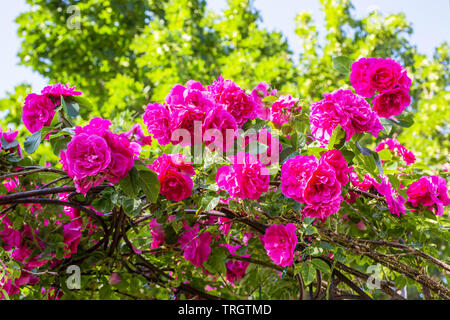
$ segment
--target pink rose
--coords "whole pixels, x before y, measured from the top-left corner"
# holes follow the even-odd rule
[[[206,89],[209,91],[216,102],[224,105],[226,110],[235,118],[238,127],[241,128],[246,121],[255,119],[257,114],[257,106],[252,96],[246,94],[244,90],[240,88],[237,84],[230,80],[226,80],[221,76],[211,85]]]
[[[378,95],[374,98],[373,105],[373,110],[381,117],[387,118],[400,115],[409,104],[410,106],[411,100],[408,89],[403,87],[398,87]]]
[[[170,114],[168,110],[164,105],[158,103],[148,104],[143,117],[144,125],[145,123],[150,134],[152,134],[155,139],[157,139],[158,143],[162,145],[166,145],[170,143],[171,133],[171,121]]]
[[[304,156],[300,155],[293,158],[289,159],[282,165],[281,172],[281,190],[284,195],[297,201],[302,203],[305,202],[303,195],[308,179],[318,166],[318,162],[314,155],[308,156]]]
[[[324,161],[321,161],[316,169],[309,178],[305,187],[303,197],[306,203],[316,205],[332,201],[336,199],[341,197],[342,187],[336,176],[336,172],[334,168]]]
[[[405,72],[402,66],[397,62],[392,59],[377,59],[372,61],[367,70],[367,76],[370,81],[371,87],[377,91],[381,93],[394,89],[398,85],[399,81],[402,77],[403,73]]]
[[[163,244],[165,240],[165,236],[164,229],[160,226],[162,225],[157,222],[156,218],[154,218],[149,222],[150,232],[153,238],[151,249],[153,249],[157,248]]]
[[[165,196],[168,200],[179,201],[186,199],[192,194],[193,184],[192,179],[188,176],[196,174],[191,163],[186,163],[183,155],[166,155],[164,154],[157,158],[149,168],[158,173],[158,178],[161,185],[160,193]]]
[[[60,103],[60,97],[62,96],[66,97],[67,96],[78,96],[83,94],[79,91],[75,91],[75,86],[70,88],[68,84],[64,84],[64,85],[60,83],[54,85],[46,86],[41,92],[41,94],[53,99],[53,100],[58,106]]]
[[[417,181],[411,184],[407,190],[408,200],[407,200],[413,207],[417,207],[421,205],[426,208],[435,212],[435,215],[442,216],[445,206],[450,206],[450,200],[448,196],[448,192],[446,180],[444,178],[437,176],[429,176],[425,177],[422,177]]]
[[[204,232],[199,235],[199,226],[194,227],[189,229],[182,234],[178,241],[179,241],[181,249],[184,250],[184,258],[192,263],[195,267],[202,267],[204,262],[208,260],[211,251],[210,244],[212,238],[210,232]]]
[[[251,95],[253,98],[257,107],[256,111],[257,113],[257,117],[263,120],[268,121],[270,120],[270,108],[266,107],[262,99],[270,95],[275,96],[277,92],[275,89],[270,92],[268,91],[270,87],[270,85],[264,82],[260,82],[257,86],[255,86],[251,93]]]
[[[293,263],[293,256],[295,248],[298,242],[296,234],[296,226],[292,224],[287,224],[286,226],[282,225],[272,225],[267,228],[263,238],[264,247],[268,255],[272,260],[276,264],[282,267],[291,266]]]
[[[364,97],[372,97],[375,92],[375,88],[373,88],[370,80],[368,76],[368,69],[371,64],[377,60],[374,58],[362,58],[352,64],[352,71],[350,76],[350,80],[352,85],[355,89],[356,93]]]
[[[289,95],[285,96],[280,96],[277,101],[272,104],[270,111],[270,121],[281,126],[282,125],[292,120],[292,115],[294,112],[298,112],[302,109],[298,104],[299,100]]]
[[[364,98],[358,95],[353,94],[351,90],[345,90],[341,89],[334,92],[324,94],[324,99],[314,103],[311,107],[310,121],[312,134],[318,141],[327,144],[335,128],[339,125],[343,128],[347,135],[346,141],[349,141],[355,133],[369,132],[376,137],[383,128],[376,113],[371,110],[370,106]]]
[[[42,127],[50,125],[55,114],[55,107],[53,103],[47,96],[43,95],[38,95],[33,93],[28,95],[25,99],[25,103],[23,108],[22,119],[26,128],[32,133],[39,131]]]
[[[219,168],[216,177],[216,181],[219,187],[220,188],[227,191],[231,197],[236,197],[236,198],[256,200],[260,198],[261,194],[268,191],[270,178],[269,172],[261,163],[256,156],[252,155],[252,154],[238,153],[236,157],[233,157],[233,167],[223,166]]]
[[[83,133],[73,137],[73,139],[69,143],[65,152],[63,150],[65,162],[63,164],[67,169],[68,174],[72,177],[76,177],[80,179],[90,176],[95,176],[108,167],[111,161],[111,151],[106,141],[102,137],[95,135],[90,135]]]
[[[389,181],[387,176],[382,176],[382,180],[381,184],[376,182],[375,188],[381,195],[385,196],[389,211],[394,215],[399,217],[403,214],[405,214],[405,208],[404,204],[405,200],[391,185]]]
[[[236,121],[234,117],[227,111],[221,106],[217,106],[210,110],[205,119],[203,125],[203,140],[208,147],[213,150],[217,149],[221,151],[226,151],[230,147],[232,147],[235,139],[237,127]]]

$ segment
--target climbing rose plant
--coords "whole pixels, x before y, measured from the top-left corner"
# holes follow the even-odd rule
[[[263,81],[250,91],[221,76],[209,86],[193,80],[173,86],[163,101],[152,101],[134,118],[135,124],[125,129],[104,118],[80,119],[79,110],[93,107],[83,94],[68,85],[56,84],[25,97],[22,119],[30,134],[22,144],[16,139],[19,132],[1,130],[0,263],[0,295],[1,299],[142,298],[173,299],[293,299],[403,299],[408,296],[401,289],[416,290],[425,299],[450,299],[448,253],[449,232],[447,170],[433,171],[415,158],[413,146],[405,146],[389,135],[392,127],[410,127],[413,120],[403,114],[410,103],[409,88],[412,81],[405,68],[393,59],[363,58],[350,64],[346,57],[336,57],[332,64],[350,80],[351,86],[323,94],[323,99],[306,106],[301,99],[280,91]],[[43,164],[32,155],[41,144],[50,146],[60,162]],[[373,266],[379,268],[375,284],[371,282]],[[70,274],[69,270],[79,270],[78,278]]]

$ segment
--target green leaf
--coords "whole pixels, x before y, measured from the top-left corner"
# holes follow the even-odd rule
[[[308,285],[314,281],[315,276],[316,272],[314,267],[311,263],[307,262],[303,262],[305,263],[302,263],[300,271],[303,279],[304,281],[305,286]]]
[[[317,233],[317,229],[314,227],[310,225],[308,225],[307,228],[306,228],[304,233],[306,234],[304,235],[310,235],[315,234]]]
[[[80,110],[80,106],[77,102],[71,101],[66,103],[67,109],[66,114],[72,118],[76,118],[78,115]]]
[[[334,69],[344,75],[347,76],[351,73],[353,60],[345,56],[337,56],[339,57],[334,57],[332,60],[332,64]]]
[[[402,114],[394,118],[395,120],[388,119],[392,122],[402,127],[408,128],[412,126],[414,123],[414,115],[413,113],[410,113],[406,114]]]
[[[94,107],[92,103],[86,97],[80,96],[71,96],[70,99],[76,102],[81,106],[87,109],[88,109],[92,110]]]
[[[27,137],[24,143],[24,147],[27,153],[30,154],[34,153],[37,149],[41,142],[41,132],[40,130],[30,135],[32,136]]]
[[[336,149],[340,149],[344,145],[346,138],[346,132],[344,131],[340,125],[338,125],[333,131],[328,144],[328,150]]]
[[[214,209],[218,204],[220,200],[220,197],[215,195],[207,195],[202,198],[200,204],[201,208],[205,211],[209,211]]]
[[[142,201],[139,199],[125,198],[127,199],[123,199],[122,204],[122,206],[126,214],[130,217],[136,217],[141,212],[142,206]]]
[[[272,103],[278,100],[279,99],[275,96],[268,96],[262,99],[263,102],[267,102]]]
[[[207,270],[211,272],[211,273],[215,273],[218,272],[225,276],[226,272],[226,268],[225,261],[227,257],[227,251],[223,247],[219,247],[217,248],[212,250],[212,251],[208,259],[204,264]]]
[[[324,273],[326,273],[330,272],[330,268],[328,264],[324,261],[319,259],[312,259],[312,261],[311,261],[315,268],[319,270]]]
[[[382,161],[390,160],[392,159],[392,155],[390,151],[388,150],[390,149],[383,149],[378,152],[379,156]]]
[[[13,142],[7,142],[5,138],[2,135],[1,140],[1,147],[4,149],[9,149],[14,148],[19,145],[19,142],[16,140],[11,141]]]
[[[138,170],[134,167],[133,167],[125,178],[121,179],[119,183],[120,188],[124,191],[125,194],[133,198],[136,196],[139,190],[138,188],[139,184],[140,178]]]
[[[57,136],[59,137],[50,140],[50,144],[52,145],[52,149],[55,155],[59,156],[60,154],[60,150],[64,150],[67,149],[67,144],[71,141],[71,137],[67,136]]]
[[[245,152],[248,153],[256,155],[258,154],[262,154],[266,152],[268,148],[268,146],[257,141],[251,141],[247,146],[246,144]]]
[[[160,192],[160,185],[157,174],[149,169],[145,167],[145,168],[149,170],[143,170],[139,169],[139,179],[140,185],[146,196],[148,200],[152,203],[156,203],[157,200]],[[137,166],[139,168],[143,166]]]

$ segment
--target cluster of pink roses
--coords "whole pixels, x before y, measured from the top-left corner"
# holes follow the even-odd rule
[[[345,159],[339,150],[331,150],[322,154],[319,161],[314,155],[306,156],[300,155],[286,161],[281,168],[281,190],[284,195],[306,205],[303,209],[303,215],[310,217],[316,217],[324,221],[329,216],[339,210],[340,204],[343,199],[341,195],[343,186],[347,184],[349,180],[348,175],[349,170]]]
[[[195,175],[195,171],[191,162],[186,162],[184,156],[180,154],[168,154],[170,155],[163,154],[155,160],[149,168],[156,172],[161,186],[160,193],[169,200],[176,201],[180,201],[188,198],[191,196],[193,187],[193,182],[190,176]]]
[[[67,146],[67,151],[61,150],[61,157],[60,161],[68,175],[74,179],[74,183],[78,192],[86,194],[89,189],[102,183],[107,179],[112,182],[116,183],[126,176],[134,165],[135,149],[130,141],[126,137],[113,133],[109,129],[111,121],[100,118],[94,118],[85,127],[76,127],[74,136]]]
[[[248,119],[254,119],[256,115],[256,106],[251,96],[230,80],[226,80],[221,77],[206,89],[201,83],[193,80],[188,81],[186,86],[175,85],[165,99],[165,104],[155,103],[147,105],[143,119],[149,131],[158,142],[163,145],[170,143],[184,146],[205,143],[209,145],[213,143],[215,148],[220,148],[224,150],[233,142],[237,128],[242,126]],[[215,137],[220,132],[223,141],[215,141]],[[190,134],[186,139],[181,128]]]
[[[415,155],[409,150],[401,144],[394,138],[390,139],[391,138],[387,139],[386,139],[381,142],[376,146],[375,151],[379,152],[387,147],[391,152],[396,153],[403,158],[407,165],[409,165],[413,164],[416,160]]]
[[[25,103],[23,108],[22,119],[25,126],[31,133],[39,131],[42,127],[50,125],[55,113],[55,109],[61,102],[61,96],[65,97],[68,96],[77,96],[83,93],[79,91],[75,91],[75,87],[69,87],[68,84],[63,85],[59,83],[54,85],[48,86],[43,89],[40,94],[30,93],[25,99]]]
[[[238,153],[236,156],[232,157],[233,166],[223,166],[218,169],[216,176],[216,182],[219,188],[227,191],[232,198],[236,198],[256,200],[261,196],[261,194],[268,191],[270,179],[270,175],[268,169],[264,167],[256,156],[248,153]]]
[[[269,108],[265,108],[262,98],[269,95],[267,83],[260,83],[254,88],[251,94],[248,94],[235,83],[220,76],[212,85],[205,87],[198,81],[190,80],[183,86],[178,84],[173,87],[165,99],[165,103],[152,103],[147,106],[143,118],[144,122],[147,126],[148,130],[161,145],[171,144],[184,146],[204,143],[211,149],[227,150],[232,144],[237,135],[237,130],[243,127],[245,122],[258,118],[271,121],[280,125],[292,119],[292,112],[302,110],[298,105],[298,100],[288,96],[282,96]],[[275,89],[269,94],[277,94]]]
[[[49,270],[59,265],[61,261],[55,258],[55,253],[48,253],[45,257],[44,253],[36,253],[36,251],[43,252],[47,245],[39,236],[39,229],[32,229],[28,224],[24,224],[23,231],[16,230],[6,214],[0,215],[0,247],[9,253],[10,257],[15,261],[20,263],[23,267],[19,278],[4,280],[0,279],[0,289],[4,290],[8,295],[19,294],[21,286],[39,284],[39,278],[31,275],[28,271],[49,264]],[[63,225],[63,241],[65,245],[64,250],[65,251],[64,258],[69,258],[76,253],[82,236],[83,222],[79,211],[70,207],[64,207],[63,212],[71,220]],[[14,180],[3,182],[8,191],[15,191],[19,185],[17,178]],[[39,206],[30,206],[30,210],[32,214],[38,215],[43,207]],[[60,194],[60,200],[67,201],[67,194]],[[62,225],[62,221],[57,220],[55,224]],[[0,300],[3,296],[0,290]],[[46,219],[43,220],[48,223]]]
[[[409,88],[412,80],[408,77],[406,69],[393,59],[371,58],[362,58],[352,64],[352,71],[350,80],[357,93],[367,98],[372,97],[377,90],[380,94],[375,97],[373,101],[373,110],[381,117],[387,118],[401,114],[406,107],[410,104],[411,100],[409,93]]]
[[[346,133],[346,141],[349,141],[355,133],[359,133],[370,132],[373,136],[377,137],[379,133],[383,128],[377,115],[372,111],[368,102],[362,97],[355,94],[350,90],[340,89],[334,92],[324,94],[324,99],[312,104],[310,117],[311,131],[312,135],[320,142],[327,144],[335,128],[340,125]]]

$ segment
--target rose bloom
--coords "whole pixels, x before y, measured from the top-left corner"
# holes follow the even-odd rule
[[[416,160],[416,158],[414,154],[394,138],[390,138],[386,139],[381,142],[376,146],[375,151],[378,152],[388,147],[388,149],[392,152],[397,152],[399,156],[403,158],[407,165],[413,164]]]
[[[408,105],[409,107],[411,100],[408,89],[403,87],[397,87],[376,96],[373,101],[373,109],[380,117],[389,118],[393,116],[397,116],[401,114]]]
[[[95,176],[108,167],[111,161],[111,151],[105,139],[97,135],[90,135],[84,133],[74,136],[72,140],[68,143],[66,151],[61,151],[62,155],[61,158],[64,167],[70,176],[80,179],[90,176]]]
[[[374,185],[376,190],[382,195],[385,196],[389,211],[394,215],[399,217],[405,213],[405,206],[404,204],[405,200],[391,185],[389,181],[387,176],[383,176],[381,184],[377,183]]]
[[[231,197],[236,198],[256,200],[260,198],[261,194],[268,191],[270,178],[269,172],[261,163],[255,155],[243,153],[238,153],[236,157],[233,157],[233,167],[223,166],[218,169],[216,176],[216,181],[219,187],[220,188],[227,191]]]
[[[310,116],[311,132],[314,137],[322,143],[327,144],[335,128],[340,125],[346,133],[346,141],[349,141],[355,133],[359,133],[370,132],[373,136],[377,137],[379,133],[383,128],[377,115],[371,109],[367,101],[361,96],[353,94],[351,90],[346,90],[340,89],[331,93],[325,93],[323,100],[313,103]]]
[[[40,95],[32,93],[28,95],[25,99],[25,103],[23,108],[22,119],[26,128],[32,133],[39,131],[42,127],[46,126],[50,126],[51,123],[55,114],[55,107],[52,101],[48,97],[44,95]]]
[[[282,267],[291,266],[293,263],[293,256],[295,248],[298,242],[296,234],[296,226],[292,224],[288,224],[286,225],[272,225],[267,228],[265,233],[263,237],[263,241],[264,247],[268,255],[272,260],[276,264]]]
[[[122,179],[126,177],[131,169],[134,165],[134,153],[130,141],[126,138],[117,134],[107,131],[105,136],[107,143],[111,150],[111,161],[106,171],[106,175],[108,180],[114,183],[118,183]]]
[[[190,228],[182,234],[178,241],[182,250],[184,251],[184,256],[186,260],[191,262],[194,266],[198,267],[202,267],[204,262],[208,260],[210,252],[211,252],[210,243],[212,239],[210,232],[204,232],[199,235],[199,226],[197,225],[192,228]]]
[[[157,222],[156,218],[154,218],[149,222],[150,232],[153,238],[151,249],[153,249],[157,248],[164,243],[165,239],[165,235],[164,230],[161,226],[162,225]]]
[[[289,159],[282,165],[281,172],[281,190],[284,195],[297,201],[297,202],[304,203],[305,201],[303,196],[307,181],[311,175],[316,169],[318,166],[318,161],[314,155],[308,156],[304,156],[300,155],[293,158]]]
[[[246,121],[255,119],[257,114],[257,105],[251,95],[247,95],[244,90],[240,88],[237,84],[230,80],[226,80],[221,76],[211,85],[207,89],[211,94],[216,103],[223,104],[225,108],[235,119],[238,127],[241,128]]]
[[[422,177],[417,181],[411,184],[407,190],[408,200],[407,200],[413,207],[417,207],[420,205],[430,210],[434,211],[435,215],[442,216],[445,206],[450,206],[450,200],[448,196],[448,192],[446,180],[444,178],[437,176],[425,176],[427,177]]]
[[[188,176],[196,173],[190,163],[186,163],[183,155],[166,155],[164,154],[158,158],[148,167],[158,174],[158,179],[161,185],[160,193],[169,200],[176,201],[180,201],[186,199],[191,196],[193,187],[193,180]]]
[[[404,69],[399,63],[392,59],[383,59],[379,58],[372,61],[368,68],[367,73],[367,77],[369,78],[372,89],[373,88],[381,93],[393,89],[397,86],[405,71]]]
[[[298,104],[299,100],[289,95],[285,96],[280,96],[277,101],[272,104],[270,111],[270,120],[274,123],[280,126],[292,120],[292,112],[298,112],[302,109]]]
[[[53,98],[56,104],[59,105],[60,103],[60,97],[62,96],[66,97],[67,96],[77,96],[82,95],[82,91],[75,91],[75,86],[73,87],[69,87],[69,84],[64,84],[58,83],[53,85],[47,86],[43,89],[42,88],[41,94]]]
[[[203,124],[203,140],[208,148],[212,150],[226,151],[230,147],[232,147],[235,139],[237,127],[236,121],[234,117],[220,105],[218,105],[211,109],[208,114],[207,114]]]
[[[350,80],[352,85],[355,89],[356,93],[364,97],[372,97],[375,93],[375,88],[373,88],[370,80],[368,76],[368,69],[371,64],[377,59],[375,58],[362,58],[352,64],[352,71],[350,76]]]
[[[166,106],[158,103],[155,103],[147,105],[143,118],[144,123],[147,127],[149,133],[152,134],[155,139],[157,139],[158,143],[162,145],[166,145],[170,143],[171,133],[171,119],[169,111]]]

